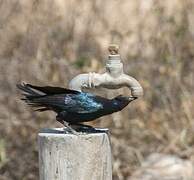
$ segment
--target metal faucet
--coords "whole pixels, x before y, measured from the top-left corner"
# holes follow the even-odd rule
[[[106,72],[102,74],[97,73],[93,72],[81,74],[78,75],[71,80],[69,84],[69,88],[72,89],[79,91],[82,91],[82,88],[98,88],[100,87],[110,89],[117,89],[123,87],[128,87],[131,91],[131,95],[134,97],[139,97],[143,95],[143,89],[139,82],[134,78],[126,74],[124,74],[123,68],[123,64],[121,60],[120,54],[118,53],[119,49],[119,47],[120,46],[112,44],[114,45],[110,45],[108,49],[110,54],[109,53],[108,59],[106,63]]]

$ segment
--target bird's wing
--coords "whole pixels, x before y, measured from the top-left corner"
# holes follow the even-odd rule
[[[63,111],[65,111],[73,113],[90,113],[95,112],[101,109],[103,109],[103,104],[96,101],[94,95],[87,93],[81,93],[77,94],[64,94],[48,95],[36,98],[27,98],[26,101],[29,105],[36,107],[42,108],[43,107],[47,108],[52,109],[58,112]]]

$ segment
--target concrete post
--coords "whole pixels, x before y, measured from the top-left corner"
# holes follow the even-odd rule
[[[39,156],[39,164],[40,180],[112,180],[112,173],[111,150],[110,143],[108,135],[107,130],[103,129],[97,133],[90,133],[77,135],[69,134],[65,134],[64,129],[44,129],[38,134]]]

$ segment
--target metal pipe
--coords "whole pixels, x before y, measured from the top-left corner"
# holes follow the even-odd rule
[[[111,89],[117,89],[123,87],[128,87],[131,91],[131,95],[134,97],[139,97],[143,95],[143,89],[139,82],[134,78],[128,75],[124,74],[123,69],[123,64],[121,61],[120,55],[118,53],[118,46],[114,45],[110,45],[112,46],[109,46],[109,50],[110,54],[108,59],[106,63],[106,72],[102,74],[92,72],[88,73],[80,74],[75,77],[71,80],[69,84],[69,88],[72,89],[79,91],[82,91],[82,88],[96,88],[101,87]]]

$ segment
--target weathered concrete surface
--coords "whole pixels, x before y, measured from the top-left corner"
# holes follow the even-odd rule
[[[101,133],[95,133],[75,135],[69,134],[64,133],[63,129],[45,129],[38,134],[39,154],[39,162],[40,176],[40,180],[112,180],[112,172],[111,151],[109,137],[105,130]]]

